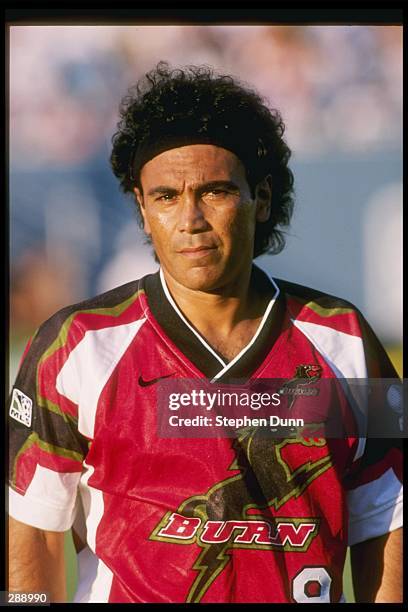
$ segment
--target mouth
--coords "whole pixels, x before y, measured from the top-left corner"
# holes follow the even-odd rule
[[[213,246],[198,246],[200,247],[188,248],[183,249],[177,252],[186,257],[194,259],[204,257],[209,254],[217,248]]]

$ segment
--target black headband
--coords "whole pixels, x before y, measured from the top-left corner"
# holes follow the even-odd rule
[[[248,173],[248,165],[264,158],[267,154],[266,148],[261,138],[254,139],[253,135],[245,135],[242,131],[238,134],[230,129],[227,124],[215,126],[211,131],[202,127],[198,130],[191,129],[192,126],[180,125],[172,126],[172,130],[165,134],[163,129],[161,134],[151,134],[141,141],[135,144],[135,150],[131,160],[129,169],[131,180],[137,180],[144,165],[153,158],[170,149],[196,144],[212,144],[231,151],[240,159]]]

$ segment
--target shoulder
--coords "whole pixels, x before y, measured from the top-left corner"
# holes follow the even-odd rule
[[[281,279],[275,278],[275,281],[286,300],[287,307],[293,319],[302,320],[329,325],[332,321],[335,326],[340,323],[363,321],[363,317],[359,309],[351,302],[343,298],[329,294],[320,290]]]
[[[293,323],[300,329],[316,340],[320,346],[325,346],[329,352],[333,353],[333,360],[338,359],[341,353],[351,355],[355,362],[363,360],[362,356],[363,352],[366,371],[360,368],[351,370],[347,369],[349,377],[359,377],[367,375],[372,378],[395,378],[397,374],[381,343],[370,325],[359,309],[349,301],[313,288],[279,279],[274,279],[284,297],[287,311]]]
[[[289,297],[303,304],[319,304],[328,308],[340,308],[352,310],[356,312],[359,312],[356,306],[348,300],[325,292],[318,289],[295,283],[286,280],[275,278],[275,281],[283,293]]]
[[[37,329],[32,341],[32,346],[42,353],[49,347],[57,348],[59,346],[76,344],[84,336],[87,331],[119,326],[132,323],[143,318],[144,308],[143,298],[144,294],[144,277],[117,287],[108,291],[77,303],[65,307],[56,312]]]
[[[100,353],[108,365],[111,361],[113,353],[122,346],[139,330],[145,319],[145,304],[144,283],[146,276],[93,297],[65,307],[55,313],[39,327],[28,344],[21,362],[19,374],[20,378],[35,379],[39,376],[45,381],[55,377],[71,356],[75,356],[74,361],[82,364],[86,363],[93,367],[95,354]]]

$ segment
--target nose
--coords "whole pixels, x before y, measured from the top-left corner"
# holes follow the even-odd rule
[[[181,199],[179,212],[178,227],[180,232],[195,233],[206,231],[209,226],[207,221],[203,212],[202,203],[198,197],[194,194],[186,194],[184,198]]]

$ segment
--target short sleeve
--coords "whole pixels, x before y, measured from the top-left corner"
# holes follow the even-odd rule
[[[26,348],[9,402],[8,417],[9,451],[8,468],[9,499],[8,508],[9,515],[19,521],[41,529],[53,531],[66,531],[72,526],[77,510],[77,490],[89,442],[78,430],[78,406],[58,393],[57,377],[71,350],[74,339],[68,332],[70,321],[62,310],[40,327]]]
[[[344,481],[346,491],[349,519],[348,539],[349,546],[382,535],[403,526],[403,488],[402,484],[403,454],[402,439],[387,437],[370,437],[369,431],[364,443],[364,451],[354,463]],[[398,376],[386,352],[366,320],[360,314],[360,319],[367,369],[367,379],[398,379]],[[381,402],[375,402],[375,410],[383,411],[388,423],[398,423],[398,409],[395,413],[395,405],[387,400],[385,393]],[[398,431],[398,425],[393,425],[391,431]],[[386,415],[389,410],[389,419]]]
[[[403,513],[402,460],[402,451],[400,441],[389,439],[367,438],[364,453],[355,464],[345,480],[349,518],[348,531],[348,541],[350,545],[385,534],[402,526]]]

